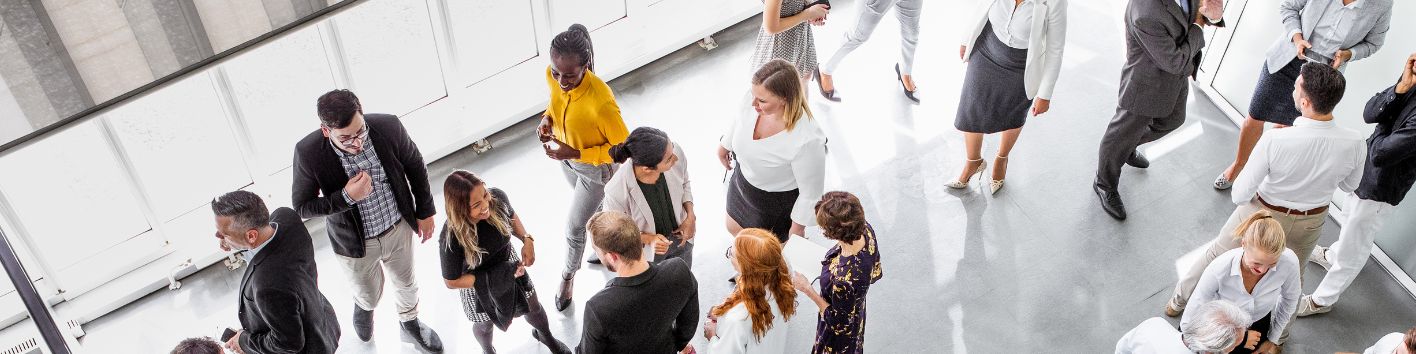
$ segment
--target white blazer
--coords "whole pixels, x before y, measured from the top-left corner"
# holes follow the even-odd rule
[[[1033,24],[1029,39],[1028,54],[1024,76],[1026,94],[1030,99],[1039,98],[1050,100],[1061,69],[1066,33],[1066,0],[1034,0]],[[972,53],[975,41],[981,34],[989,20],[988,15],[990,8],[995,1],[1012,1],[1010,0],[988,0],[980,2],[976,12],[974,25],[961,40],[961,45],[965,47],[964,59],[966,62]]]
[[[604,187],[603,210],[623,212],[631,217],[642,232],[653,233],[656,228],[653,213],[634,175],[632,159],[623,162]],[[686,171],[687,162],[681,147],[674,143],[674,153],[679,157],[679,161],[669,170],[664,172],[665,179],[676,219],[681,222],[686,218],[687,214],[683,207],[684,202],[692,202],[690,180]]]

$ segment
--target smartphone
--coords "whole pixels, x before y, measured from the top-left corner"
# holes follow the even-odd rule
[[[223,332],[220,338],[223,343],[227,342],[228,341],[238,333],[234,330],[230,328],[226,328]]]
[[[808,8],[818,4],[825,5],[830,8],[830,4],[829,0],[817,0],[806,5],[804,8]]]

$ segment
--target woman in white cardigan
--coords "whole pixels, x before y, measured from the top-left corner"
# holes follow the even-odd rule
[[[974,174],[981,175],[988,165],[981,157],[982,138],[986,134],[1002,132],[1003,136],[992,173],[991,193],[996,193],[1003,185],[1008,157],[1029,114],[1035,116],[1048,112],[1054,87],[1060,72],[1066,33],[1066,0],[987,0],[974,17],[973,26],[961,42],[960,59],[969,63],[954,126],[964,133],[968,160],[959,178],[946,186],[956,189],[966,188]]]
[[[620,166],[605,186],[605,196],[602,207],[606,211],[618,211],[629,215],[639,229],[644,243],[653,247],[653,262],[658,262],[671,258],[681,258],[691,266],[692,262],[693,238],[696,233],[696,217],[693,210],[692,192],[683,152],[677,145],[671,142],[665,133],[655,128],[643,127],[634,130],[624,142],[608,149],[612,160]]]

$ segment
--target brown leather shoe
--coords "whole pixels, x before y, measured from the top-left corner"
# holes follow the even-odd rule
[[[1178,317],[1183,313],[1184,309],[1177,306],[1176,307],[1173,300],[1167,302],[1164,311],[1167,317]]]

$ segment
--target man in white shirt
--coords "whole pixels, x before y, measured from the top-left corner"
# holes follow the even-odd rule
[[[1334,191],[1352,192],[1359,185],[1366,153],[1365,144],[1359,133],[1334,125],[1332,112],[1345,91],[1345,80],[1340,72],[1329,66],[1310,63],[1302,67],[1294,89],[1294,99],[1303,116],[1296,120],[1294,126],[1277,130],[1262,137],[1251,155],[1250,163],[1234,182],[1231,198],[1238,206],[1206,252],[1179,281],[1172,297],[1165,310],[1167,315],[1174,317],[1182,312],[1205,268],[1219,255],[1240,245],[1232,233],[1245,218],[1260,209],[1269,210],[1286,231],[1286,244],[1298,257],[1300,266],[1306,262],[1320,235]]]
[[[1182,333],[1163,318],[1155,317],[1146,320],[1123,336],[1118,342],[1115,350],[1115,354],[1166,354],[1227,353],[1239,346],[1244,340],[1244,334],[1251,319],[1249,314],[1230,302],[1218,299],[1204,305],[1198,319]]]
[[[1413,328],[1403,333],[1398,332],[1389,334],[1381,338],[1373,345],[1364,351],[1363,354],[1416,354],[1416,328]],[[1356,354],[1344,352],[1339,354]]]

